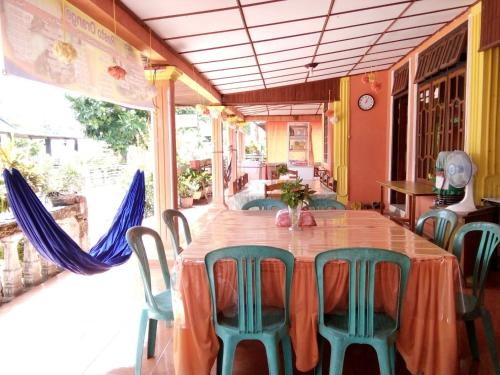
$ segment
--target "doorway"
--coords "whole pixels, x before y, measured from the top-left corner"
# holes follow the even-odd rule
[[[408,93],[406,92],[393,98],[393,118],[392,145],[391,168],[391,180],[406,180],[406,160],[407,138],[408,110]],[[405,200],[406,198],[404,194],[391,190],[390,203],[399,207],[400,208],[405,209]]]

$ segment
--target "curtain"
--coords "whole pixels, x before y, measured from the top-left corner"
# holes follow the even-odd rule
[[[288,159],[288,136],[287,131],[288,129],[287,122],[279,121],[270,121],[266,123],[266,132],[267,154],[267,161],[270,163],[287,163]]]

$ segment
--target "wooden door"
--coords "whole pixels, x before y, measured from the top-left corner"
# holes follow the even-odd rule
[[[406,180],[406,163],[407,135],[408,113],[408,94],[405,93],[394,98],[393,105],[393,124],[392,135],[391,176],[391,180]],[[405,195],[401,193],[391,190],[391,204],[405,204]]]

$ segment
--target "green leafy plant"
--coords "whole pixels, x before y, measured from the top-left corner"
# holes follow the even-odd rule
[[[276,166],[276,171],[278,178],[282,175],[284,175],[288,173],[288,168],[286,164],[280,164]]]
[[[178,193],[181,198],[188,198],[192,197],[196,191],[200,190],[201,186],[198,177],[198,171],[190,168],[185,168],[181,173],[178,178]]]
[[[285,203],[291,208],[297,208],[300,203],[309,202],[311,197],[315,192],[314,190],[310,189],[307,184],[302,184],[302,179],[299,179],[288,182],[283,183],[280,188],[281,192],[281,200]]]

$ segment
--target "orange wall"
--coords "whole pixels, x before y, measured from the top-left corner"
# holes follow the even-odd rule
[[[349,202],[360,201],[366,203],[371,203],[375,201],[380,201],[380,187],[376,181],[387,180],[389,145],[388,138],[389,130],[390,92],[388,71],[376,72],[376,80],[382,83],[382,88],[377,94],[371,91],[369,85],[361,82],[361,75],[350,77],[350,123],[349,146]],[[371,93],[375,99],[375,105],[370,111],[364,111],[358,108],[358,99],[361,95]]]

